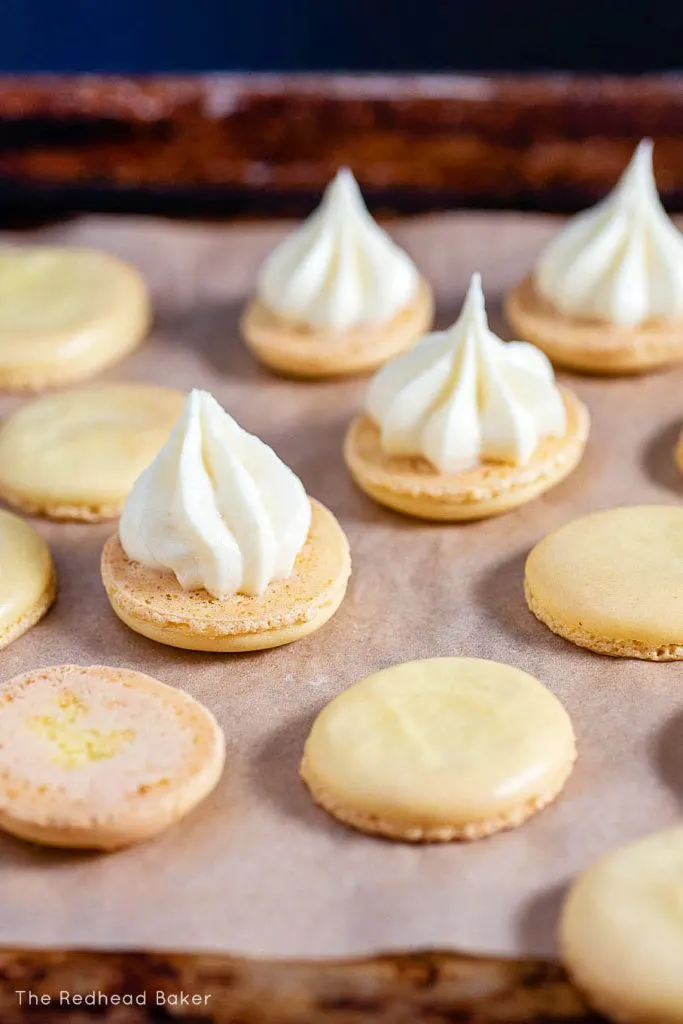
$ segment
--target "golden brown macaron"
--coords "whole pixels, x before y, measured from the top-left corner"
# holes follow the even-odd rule
[[[255,297],[247,307],[241,321],[241,331],[249,348],[263,364],[278,373],[299,378],[323,378],[347,376],[371,371],[407,347],[432,325],[434,301],[432,291],[409,257],[370,216],[352,172],[343,167],[328,186],[319,207],[295,232],[284,239],[267,258],[259,272]]]
[[[571,219],[540,255],[533,272],[508,294],[505,304],[507,317],[516,334],[538,346],[559,366],[583,372],[614,375],[640,373],[683,360],[683,236],[666,215],[657,191],[652,164],[652,140],[643,139],[613,191],[594,207]]]
[[[567,431],[563,437],[548,437],[541,442],[527,464],[518,466],[497,462],[489,462],[455,473],[439,473],[424,457],[388,455],[382,450],[379,427],[366,415],[357,416],[349,427],[344,443],[344,460],[357,485],[377,502],[392,509],[418,518],[447,521],[470,521],[502,514],[533,500],[566,478],[576,467],[582,458],[588,436],[590,421],[588,410],[573,392],[561,388],[567,414]]]
[[[151,315],[147,287],[138,271],[113,255],[93,249],[32,246],[0,249],[0,388],[12,391],[30,391],[70,383],[91,376],[122,358],[135,348],[147,333]]]
[[[477,839],[520,824],[557,797],[572,770],[576,755],[572,723],[558,699],[533,677],[508,665],[481,659],[443,657],[395,665],[359,681],[333,699],[319,714],[306,741],[300,773],[314,800],[336,819],[359,830],[393,839],[416,842]]]
[[[213,714],[186,693],[133,670],[99,666],[87,667],[65,665],[26,672],[0,685],[0,828],[18,837],[46,845],[110,850],[149,838],[183,818],[215,787],[224,764],[224,739]]]
[[[305,379],[333,378],[369,373],[405,349],[430,328],[433,320],[434,300],[430,285],[422,278],[414,298],[388,322],[380,325],[360,325],[341,331],[318,329],[302,323],[292,323],[280,318],[256,298],[247,307],[241,320],[241,331],[248,346],[259,361],[272,370],[284,376]]]
[[[323,626],[339,608],[345,594],[351,569],[350,553],[346,536],[332,513],[318,502],[311,500],[312,518],[309,535],[289,577],[274,581],[260,597],[238,594],[222,599],[214,598],[205,590],[184,591],[172,572],[158,572],[128,558],[116,533],[105,543],[101,563],[102,579],[112,608],[120,619],[133,630],[157,642],[186,649],[220,652],[236,652],[265,649],[291,643],[308,635]]]
[[[351,567],[347,537],[331,512],[308,496],[301,481],[261,439],[242,429],[208,392],[192,390],[166,444],[136,482],[126,502],[117,531],[104,546],[101,564],[103,582],[114,611],[130,628],[158,642],[194,650],[219,651],[257,650],[292,642],[318,629],[334,614],[344,597]]]
[[[44,396],[22,406],[0,425],[0,497],[28,514],[93,522],[118,516],[136,479],[152,460],[166,440],[170,430],[182,410],[185,395],[173,389],[140,383],[118,383],[98,385]]]
[[[34,626],[46,613],[54,601],[56,594],[56,573],[48,545],[31,525],[12,513],[0,510],[0,546],[2,550],[2,564],[0,574],[0,648],[6,646]]]
[[[583,320],[560,313],[540,295],[531,277],[526,279],[510,291],[505,299],[505,315],[516,335],[529,341],[544,351],[556,366],[580,372],[602,375],[625,375],[642,373],[680,361],[683,357],[683,319],[675,321],[649,321],[639,326],[629,327],[608,324],[595,320]]]
[[[540,351],[525,343],[501,341],[489,328],[480,276],[474,273],[458,320],[447,330],[426,335],[410,351],[389,362],[374,375],[365,398],[365,410],[351,422],[344,444],[344,459],[353,478],[366,493],[380,504],[416,517],[448,521],[473,520],[503,513],[535,498],[565,478],[579,463],[587,441],[590,419],[586,408],[573,392],[557,386],[550,363]]]

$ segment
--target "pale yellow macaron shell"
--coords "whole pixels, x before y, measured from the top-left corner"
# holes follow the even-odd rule
[[[526,562],[525,581],[527,600],[531,609],[550,629],[580,645],[603,653],[652,659],[683,658],[683,506],[654,505],[621,507],[600,512],[572,521],[546,537],[533,549]]]
[[[224,763],[224,743],[221,730],[211,713],[189,695],[141,673],[125,669],[65,665],[27,673],[0,685],[0,827],[18,836],[49,845],[110,849],[148,838],[180,819],[214,788]]]
[[[363,830],[406,840],[473,838],[519,823],[559,793],[575,760],[575,740],[569,717],[557,698],[533,677],[513,667],[488,660],[464,658],[437,658],[392,666],[357,683],[336,697],[318,716],[306,743],[301,772],[315,799],[336,817]]]
[[[138,383],[121,383],[96,386],[44,396],[22,406],[0,426],[0,496],[28,512],[65,518],[98,519],[118,514],[136,479],[151,462],[164,443],[183,406],[184,394],[173,389]]]
[[[0,511],[0,647],[5,646],[32,626],[43,616],[54,600],[56,583],[52,558],[47,544],[32,526],[13,514],[5,511]]]
[[[12,390],[35,389],[82,379],[121,358],[139,343],[149,327],[150,305],[146,287],[139,273],[131,266],[110,254],[92,249],[30,246],[0,248],[0,386]]]
[[[583,874],[571,889],[561,916],[560,937],[564,960],[572,977],[596,1007],[615,1020],[640,1024],[679,1024],[683,1021],[683,828],[678,827],[634,842],[602,857]]]

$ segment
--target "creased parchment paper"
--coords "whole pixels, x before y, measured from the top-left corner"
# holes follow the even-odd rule
[[[157,840],[108,856],[42,850],[4,836],[0,840],[0,945],[212,949],[249,955],[325,957],[419,947],[454,947],[474,951],[552,954],[557,908],[567,882],[601,851],[678,821],[683,797],[683,666],[608,659],[582,651],[551,634],[527,612],[522,593],[522,565],[529,548],[547,532],[577,515],[618,504],[681,501],[683,485],[671,456],[683,412],[683,369],[627,381],[571,380],[594,416],[589,448],[580,469],[548,495],[503,518],[464,527],[423,524],[380,509],[353,487],[341,459],[341,444],[347,422],[361,401],[365,382],[297,383],[274,378],[255,364],[238,337],[237,318],[261,259],[281,235],[285,225],[197,225],[131,218],[90,218],[2,239],[96,245],[130,259],[145,273],[153,290],[158,318],[150,341],[107,376],[208,388],[243,425],[272,444],[314,495],[334,510],[349,535],[354,563],[352,582],[341,610],[319,633],[286,648],[243,656],[184,653],[141,638],[119,623],[109,608],[98,574],[100,548],[114,527],[36,523],[53,548],[60,579],[58,603],[43,622],[0,654],[1,677],[60,662],[131,666],[186,689],[214,711],[227,734],[227,767],[217,790],[196,812]],[[314,715],[333,696],[358,678],[398,661],[454,653],[499,659],[535,674],[561,698],[574,720],[580,753],[577,768],[559,802],[517,830],[468,845],[413,847],[374,839],[343,829],[312,804],[296,775],[302,745]],[[472,269],[482,270],[493,326],[509,338],[498,311],[501,291],[521,276],[558,223],[549,217],[454,214],[395,224],[393,230],[437,289],[439,325],[446,325],[458,309]],[[2,415],[22,400],[3,398]]]

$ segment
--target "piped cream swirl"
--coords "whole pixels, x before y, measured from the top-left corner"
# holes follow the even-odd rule
[[[377,324],[389,321],[412,301],[419,283],[418,271],[410,258],[370,216],[352,172],[344,167],[327,187],[320,205],[308,219],[273,251],[262,266],[257,283],[258,296],[265,306],[280,317],[325,331],[340,332],[365,324]]]
[[[545,436],[562,436],[566,430],[566,411],[548,358],[535,347],[523,342],[504,342],[489,330],[480,276],[474,274],[460,316],[450,330],[428,334],[409,351],[386,364],[373,378],[367,395],[366,411],[380,428],[382,448],[390,455],[423,455],[439,472],[452,473],[492,460],[524,466]]]
[[[288,577],[309,533],[311,505],[301,482],[266,443],[243,430],[207,392],[195,390],[188,396],[183,412],[164,447],[137,480],[124,508],[119,529],[121,544],[129,558],[151,568],[173,572],[184,590],[204,589],[219,599],[240,593],[252,596],[261,595],[272,581]]]
[[[620,326],[634,327],[654,318],[674,319],[683,316],[683,237],[666,214],[656,189],[652,161],[652,140],[646,139],[641,142],[614,190],[597,205],[573,218],[541,255],[533,276],[538,290],[560,313],[582,319],[593,319]]]

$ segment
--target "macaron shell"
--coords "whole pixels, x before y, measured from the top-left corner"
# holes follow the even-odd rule
[[[683,507],[656,505],[613,508],[571,521],[539,542],[528,556],[525,569],[525,590],[528,604],[533,613],[553,631],[579,645],[606,654],[655,660],[677,660],[683,658]]]
[[[380,325],[362,325],[336,334],[315,330],[300,324],[288,323],[275,315],[257,300],[252,301],[245,310],[241,323],[241,330],[248,347],[265,366],[280,374],[297,378],[334,378],[370,372],[407,348],[431,327],[434,313],[434,301],[431,287],[426,280],[420,279],[417,293],[411,304],[397,314],[389,323]]]
[[[111,849],[148,838],[180,819],[213,789],[221,774],[224,758],[224,742],[220,728],[210,712],[186,693],[133,670],[66,665],[39,670],[15,677],[0,686],[0,827],[22,838],[49,845]]]
[[[554,309],[550,303],[539,295],[531,278],[527,278],[507,294],[505,301],[505,314],[516,336],[532,343],[545,352],[556,366],[580,372],[604,375],[626,375],[642,373],[683,360],[683,321],[654,320],[637,327],[626,327],[595,321],[571,318]]]
[[[586,870],[573,885],[563,907],[560,925],[560,941],[563,958],[570,974],[592,1004],[611,1019],[638,1024],[682,1024],[683,1013],[683,827],[652,835],[606,854]]]
[[[306,743],[300,772],[316,801],[337,818],[362,830],[411,841],[474,838],[520,823],[558,794],[570,773],[575,759],[575,741],[570,719],[560,702],[538,680],[506,664],[471,658],[436,658],[393,666],[356,683],[320,711]]]
[[[387,455],[382,449],[379,429],[367,415],[361,415],[351,423],[344,444],[344,456],[348,469],[358,486],[380,504],[418,518],[446,521],[469,521],[502,514],[537,497],[566,478],[576,467],[582,458],[589,432],[590,417],[585,405],[570,391],[563,388],[562,393],[567,413],[567,433],[561,438],[545,437],[527,464],[521,467],[492,462],[457,473],[440,473],[421,457]]]
[[[110,254],[91,249],[46,247],[8,247],[0,250],[0,388],[18,391],[61,385],[88,377],[120,359],[137,346],[147,332],[151,316],[149,297],[145,284],[137,270]]]
[[[12,513],[0,510],[0,546],[2,550],[2,570],[0,574],[0,647],[4,647],[33,626],[46,612],[54,601],[56,590],[56,579],[54,565],[48,545],[31,525]]]
[[[29,514],[94,521],[117,515],[137,478],[153,459],[164,443],[183,406],[184,394],[173,389],[138,383],[114,383],[47,395],[23,405],[0,426],[0,496]]]
[[[296,561],[292,574],[286,579],[273,581],[262,595],[254,597],[238,594],[219,601],[203,590],[184,592],[173,573],[151,569],[129,560],[116,533],[105,543],[101,563],[102,579],[114,612],[130,628],[155,641],[184,649],[220,652],[234,652],[264,649],[290,643],[317,630],[335,613],[344,598],[351,569],[348,541],[340,525],[330,511],[312,498],[312,520],[308,538]]]
[[[675,460],[678,467],[683,475],[683,430],[678,439],[675,450],[674,455]]]

